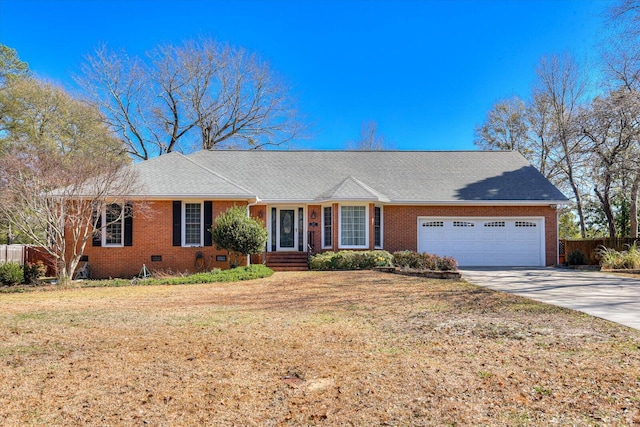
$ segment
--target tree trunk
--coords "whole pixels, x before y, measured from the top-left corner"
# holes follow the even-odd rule
[[[612,211],[611,206],[609,195],[609,191],[606,187],[603,194],[596,188],[593,190],[600,201],[606,217],[608,222],[609,236],[610,238],[616,237],[616,230],[615,219]]]

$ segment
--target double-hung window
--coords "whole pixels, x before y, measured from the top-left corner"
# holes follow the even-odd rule
[[[102,246],[123,246],[124,216],[122,210],[122,206],[118,204],[110,204],[105,207],[103,214],[102,223],[105,224],[103,233],[102,234]]]
[[[203,246],[203,226],[202,228],[203,220],[202,203],[185,203],[183,205],[183,233],[184,239],[183,246]]]
[[[211,232],[213,213],[213,206],[212,201],[201,201],[189,200],[185,201],[177,200],[172,202],[172,209],[173,221],[172,236],[173,246],[191,247],[212,246]]]
[[[347,248],[366,248],[368,245],[367,220],[367,206],[340,206],[340,246]]]

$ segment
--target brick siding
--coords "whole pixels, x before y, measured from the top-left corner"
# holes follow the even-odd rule
[[[88,256],[93,278],[122,277],[132,277],[138,274],[144,264],[151,270],[168,270],[184,272],[194,272],[216,268],[228,268],[228,261],[216,261],[216,255],[227,255],[226,251],[216,250],[215,246],[197,247],[188,247],[172,246],[172,201],[148,202],[150,212],[144,216],[135,214],[135,202],[133,224],[133,245],[126,247],[93,247],[90,239],[83,253]],[[545,217],[545,233],[546,265],[556,264],[557,238],[556,209],[546,206],[384,206],[383,211],[383,241],[384,249],[390,252],[407,249],[417,250],[417,216],[470,217]],[[322,232],[322,207],[318,205],[308,205],[306,211],[308,231],[312,231],[313,241],[309,242],[317,252],[321,252]],[[246,203],[230,201],[213,201],[213,220],[222,212],[234,205],[246,205]],[[250,206],[251,216],[266,224],[268,206],[264,205]],[[333,244],[337,251],[338,239],[338,204],[333,204]],[[373,204],[370,204],[370,245],[373,249]],[[263,259],[261,255],[253,255],[251,263],[261,263]],[[151,261],[151,255],[162,255],[162,261]],[[196,253],[202,253],[203,258],[196,261]],[[315,211],[316,218],[311,218]]]
[[[216,261],[216,255],[228,255],[226,250],[217,250],[215,246],[191,247],[172,246],[172,230],[173,224],[172,201],[149,201],[148,211],[143,215],[136,215],[136,206],[134,202],[133,235],[133,246],[117,247],[95,247],[89,239],[83,254],[88,256],[92,278],[100,278],[119,277],[128,278],[138,275],[144,263],[150,270],[155,270],[187,272],[195,272],[217,268],[228,268],[228,261]],[[213,220],[221,213],[233,205],[247,205],[243,202],[225,201],[213,201]],[[162,255],[162,261],[151,261],[151,255]],[[199,251],[204,257],[196,261],[196,256]]]

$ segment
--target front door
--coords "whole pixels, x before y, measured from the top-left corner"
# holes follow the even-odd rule
[[[276,216],[276,236],[277,250],[282,251],[294,251],[303,250],[302,242],[303,232],[303,209],[296,207],[288,207],[284,208],[278,208]]]

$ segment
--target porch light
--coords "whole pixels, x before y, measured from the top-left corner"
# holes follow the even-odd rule
[[[313,210],[311,216],[312,219],[315,219],[316,218],[316,214],[315,210]]]

